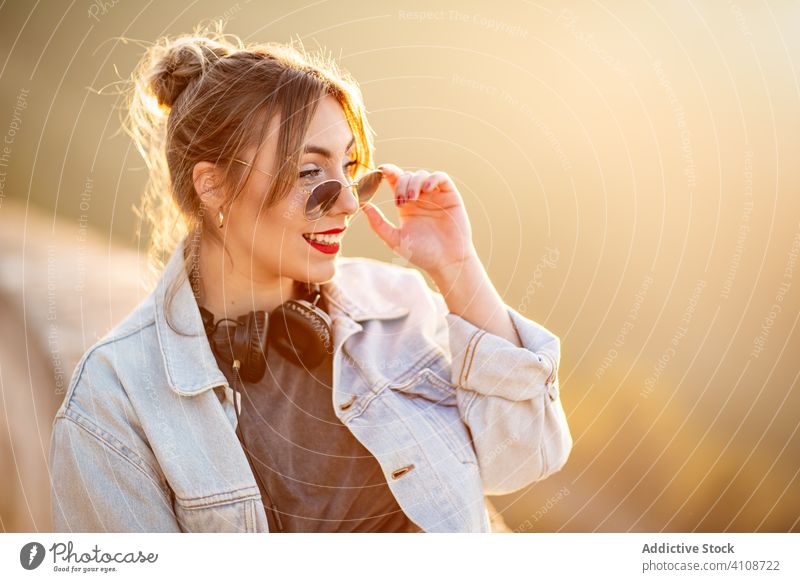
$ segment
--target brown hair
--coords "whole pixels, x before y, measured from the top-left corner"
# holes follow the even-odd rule
[[[179,241],[190,232],[184,263],[184,274],[189,273],[202,236],[221,238],[193,186],[193,168],[199,161],[212,161],[221,171],[226,206],[241,190],[252,169],[232,162],[244,149],[263,143],[268,120],[280,113],[281,125],[277,140],[276,165],[264,205],[266,209],[288,196],[296,182],[303,141],[319,100],[329,94],[339,101],[355,139],[355,156],[361,167],[372,166],[373,132],[368,124],[361,94],[356,82],[328,56],[288,44],[270,43],[245,46],[237,36],[222,33],[222,23],[215,23],[209,28],[197,27],[193,33],[172,38],[164,37],[148,48],[135,71],[124,126],[148,166],[149,178],[139,207],[135,209],[139,219],[138,236],[146,228],[149,275],[156,278]],[[165,309],[169,326],[169,306],[183,278],[179,277],[169,287]]]

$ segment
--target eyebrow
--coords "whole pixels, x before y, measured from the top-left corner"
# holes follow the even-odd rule
[[[310,153],[319,154],[327,158],[331,159],[334,157],[330,150],[324,147],[312,144],[307,144],[304,149],[304,153]],[[346,153],[353,145],[355,140],[353,137],[345,149]]]

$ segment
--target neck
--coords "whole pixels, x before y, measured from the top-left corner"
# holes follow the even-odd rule
[[[213,313],[217,319],[224,318],[234,319],[251,311],[258,310],[269,312],[282,303],[302,296],[302,286],[291,278],[252,271],[252,262],[246,257],[239,257],[234,264],[218,243],[203,241],[199,246],[197,266],[199,279],[196,289],[198,304]]]

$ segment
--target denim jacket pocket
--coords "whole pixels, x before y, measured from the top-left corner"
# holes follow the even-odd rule
[[[478,464],[468,427],[460,417],[455,395],[455,388],[430,368],[422,368],[407,381],[397,384],[389,384],[388,388],[397,394],[408,411],[407,417],[411,423],[417,426],[417,432],[423,440],[423,446],[435,452],[436,445],[431,443],[443,444],[452,456],[462,463],[469,464]]]
[[[176,496],[174,509],[181,528],[185,532],[206,533],[210,532],[221,533],[242,533],[265,532],[269,529],[265,520],[261,519],[258,509],[261,504],[260,495],[249,490],[244,491],[192,499],[182,499]]]
[[[456,394],[456,387],[444,378],[448,373],[441,362],[435,361],[425,367],[416,371],[408,378],[400,381],[390,382],[389,387],[396,391],[420,397],[444,406],[453,406],[457,405]]]

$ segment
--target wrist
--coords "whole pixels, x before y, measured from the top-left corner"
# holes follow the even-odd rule
[[[473,252],[466,256],[458,260],[452,261],[434,270],[429,271],[429,275],[441,293],[445,294],[458,285],[473,284],[484,274],[483,266],[477,254]]]

